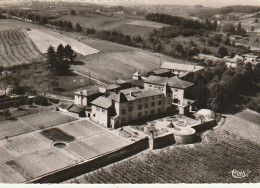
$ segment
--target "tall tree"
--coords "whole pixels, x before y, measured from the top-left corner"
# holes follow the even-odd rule
[[[74,52],[69,44],[67,44],[64,49],[63,56],[64,54],[65,61],[66,61],[71,64],[72,62],[73,64],[75,57],[76,59],[76,55],[75,52]]]
[[[47,60],[48,66],[52,73],[53,72],[55,71],[56,63],[57,65],[56,53],[54,47],[50,46],[49,47],[47,51]]]
[[[80,24],[78,23],[76,23],[75,30],[77,32],[82,32],[82,28]]]
[[[237,34],[241,34],[242,27],[241,26],[241,22],[238,22],[237,29]]]

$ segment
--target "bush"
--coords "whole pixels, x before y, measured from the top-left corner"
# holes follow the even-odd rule
[[[48,98],[46,98],[42,96],[36,96],[33,100],[34,103],[39,105],[46,106],[49,104],[49,103],[47,99]]]
[[[218,50],[218,54],[222,56],[223,57],[228,55],[228,52],[226,48],[224,47],[220,47]]]

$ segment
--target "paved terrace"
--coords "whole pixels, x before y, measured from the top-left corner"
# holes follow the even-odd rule
[[[64,168],[70,167],[82,162],[87,161],[93,158],[129,145],[131,142],[126,140],[87,120],[79,119],[57,112],[49,112],[51,111],[23,117],[23,118],[13,121],[0,122],[0,183],[23,183],[45,175],[54,171],[58,171]],[[54,146],[56,142],[64,144]]]

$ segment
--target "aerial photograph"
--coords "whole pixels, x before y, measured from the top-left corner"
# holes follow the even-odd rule
[[[78,184],[124,185],[145,184],[173,184],[206,184],[259,185],[260,181],[260,0],[83,0],[0,0],[0,186],[12,184],[59,184],[72,186]]]

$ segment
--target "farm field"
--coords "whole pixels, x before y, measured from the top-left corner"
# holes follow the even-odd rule
[[[128,79],[136,71],[144,72],[159,68],[161,63],[165,61],[187,63],[186,61],[159,54],[144,50],[126,46],[110,42],[86,37],[86,36],[74,33],[61,32],[65,39],[65,35],[73,39],[77,39],[81,42],[101,52],[94,54],[83,57],[81,56],[75,60],[81,61],[85,64],[81,65],[75,65],[71,66],[71,69],[84,73],[89,74],[90,71],[91,76],[97,79],[108,82],[113,80],[116,78],[123,78]],[[34,87],[38,90],[45,90],[49,87],[47,83],[46,84],[48,76],[43,76],[48,74],[43,68],[43,70],[39,67],[37,67],[38,71],[29,73],[34,75],[27,78],[29,79],[23,79],[24,85],[29,85]],[[24,29],[28,28],[32,29],[36,29],[42,32],[50,34],[54,37],[59,38],[60,33],[55,32],[37,25],[26,23],[16,20],[5,19],[7,20],[0,20],[0,30],[5,25],[12,26],[16,28],[20,28]],[[83,86],[83,84],[88,84],[87,78],[77,77],[73,77],[63,77],[58,80],[61,88],[73,90]],[[68,91],[62,91],[64,92],[68,92],[68,96],[72,94]],[[25,74],[27,74],[28,70],[24,70]],[[82,82],[77,81],[82,79]],[[117,69],[113,68],[117,66]]]
[[[147,36],[149,33],[153,31],[154,27],[152,27],[153,24],[140,21],[140,22],[141,23],[137,24],[136,20],[123,18],[119,18],[107,16],[98,15],[94,14],[89,14],[85,15],[66,15],[59,18],[56,20],[64,20],[69,21],[74,24],[79,23],[82,27],[87,28],[91,28],[99,30],[105,30],[110,31],[114,30],[123,33],[123,34],[133,36],[140,35],[143,37]],[[135,23],[133,24],[128,24],[130,23]],[[157,22],[156,25],[158,25]]]
[[[157,22],[155,22],[144,20],[137,20],[133,21],[126,24],[133,25],[144,26],[148,27],[157,28],[161,28],[166,26],[170,26],[169,25]]]
[[[250,112],[244,112],[234,115],[226,115],[227,118],[226,123],[229,126],[225,126],[224,129],[229,132],[235,135],[237,135],[243,138],[260,146],[260,134],[259,136],[260,131],[260,127],[258,123],[259,119],[259,118],[253,114],[250,114]]]
[[[28,31],[27,32],[28,36],[30,37],[37,47],[42,53],[47,53],[47,50],[50,45],[51,45],[55,48],[57,48],[59,44],[63,44],[61,45],[65,46],[68,44],[71,45],[72,49],[76,52],[84,56],[89,55],[96,53],[100,52],[99,51],[81,42],[70,38],[60,34],[49,31],[48,33],[33,29],[34,30]]]
[[[202,138],[202,142],[191,145],[184,145],[186,146],[177,145],[158,150],[150,151],[146,151],[131,158],[108,166],[92,172],[64,182],[65,183],[249,183],[260,182],[260,172],[257,166],[260,162],[259,156],[260,154],[259,146],[254,144],[226,131],[221,128],[210,132]],[[239,179],[233,178],[231,172],[233,169],[246,172],[250,171],[247,177]],[[226,122],[223,126],[230,126]]]
[[[180,59],[172,58],[168,56],[163,55],[140,49],[126,46],[106,41],[95,39],[91,39],[86,37],[82,35],[78,35],[79,40],[96,49],[100,51],[99,53],[84,57],[80,57],[78,60],[83,62],[85,65],[80,65],[72,66],[72,69],[77,71],[82,72],[88,75],[90,73],[95,78],[99,79],[103,81],[111,81],[117,78],[127,79],[131,78],[132,74],[137,71],[142,72],[146,72],[151,70],[158,69],[163,62],[167,61],[171,62],[184,63],[191,63]],[[77,38],[75,33],[63,33],[73,38]]]
[[[0,66],[5,67],[9,67],[17,65],[25,64],[29,64],[33,61],[40,60],[42,59],[41,55],[36,51],[30,39],[23,30],[19,29],[11,29],[9,30],[1,30],[0,33]]]

